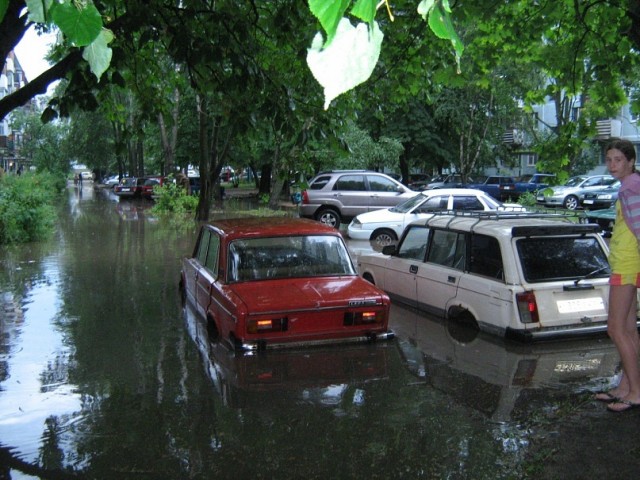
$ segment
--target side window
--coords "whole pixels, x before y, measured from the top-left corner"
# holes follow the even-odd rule
[[[500,178],[496,177],[489,177],[489,178],[486,183],[489,184],[500,184]]]
[[[504,275],[502,258],[499,244],[496,238],[484,235],[475,234],[471,236],[471,251],[469,271],[472,273],[500,280],[504,280]]]
[[[397,255],[398,257],[403,258],[412,259],[420,261],[424,261],[427,245],[429,233],[429,229],[422,227],[416,227],[409,228],[409,229],[401,244],[399,245],[399,249]]]
[[[203,229],[201,235],[198,245],[198,250],[196,256],[200,264],[204,266],[206,262],[207,250],[208,250],[210,235],[211,237],[211,231],[207,229]]]
[[[429,198],[421,205],[416,213],[423,213],[437,211],[446,210],[447,208],[448,196],[435,196]]]
[[[314,190],[320,190],[326,186],[331,179],[331,176],[327,175],[326,176],[322,176],[317,178],[309,187],[309,189]]]
[[[218,262],[218,257],[220,242],[219,236],[215,234],[210,234],[209,245],[205,266],[214,276],[217,276]]]
[[[482,204],[478,198],[474,196],[456,197],[454,195],[453,202],[453,210],[485,210]]]
[[[460,269],[464,269],[465,248],[465,239],[464,234],[459,234],[455,232],[443,230],[434,230],[427,258],[428,262],[434,263],[445,266]]]
[[[397,191],[397,184],[388,179],[384,177],[374,175],[370,175],[367,177],[369,185],[369,190],[379,192],[393,192]]]
[[[342,175],[336,182],[332,190],[349,191],[366,191],[366,189],[363,175]]]

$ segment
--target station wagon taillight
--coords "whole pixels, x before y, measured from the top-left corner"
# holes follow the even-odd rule
[[[516,294],[516,300],[520,317],[522,323],[539,323],[539,318],[538,309],[534,292],[524,292]]]
[[[362,312],[346,312],[344,315],[344,325],[347,326],[367,324],[376,323],[381,323],[383,319],[384,315],[384,311],[364,311]]]
[[[286,331],[288,327],[288,321],[286,317],[280,318],[270,318],[250,319],[247,323],[247,332],[250,334],[258,334],[262,333]]]

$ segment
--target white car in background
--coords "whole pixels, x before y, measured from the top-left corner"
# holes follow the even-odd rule
[[[496,211],[500,210],[521,211],[526,210],[518,204],[503,204],[482,191],[474,189],[451,188],[449,189],[441,189],[425,190],[392,208],[377,210],[361,214],[355,217],[348,226],[347,233],[350,238],[356,240],[370,240],[380,246],[384,246],[396,242],[400,237],[406,226],[414,221],[432,217],[435,212],[452,211]]]

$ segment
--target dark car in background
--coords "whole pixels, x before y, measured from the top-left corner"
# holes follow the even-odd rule
[[[605,209],[613,206],[618,198],[618,193],[621,185],[621,181],[617,181],[610,186],[602,189],[585,192],[581,203],[583,208],[592,210],[601,209]]]
[[[121,179],[120,183],[113,188],[114,193],[121,198],[140,198],[142,190],[142,186],[146,180],[142,177],[125,177]]]

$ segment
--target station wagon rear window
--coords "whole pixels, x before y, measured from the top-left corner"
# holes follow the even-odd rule
[[[525,238],[517,240],[517,247],[525,279],[531,283],[557,280],[574,280],[581,277],[606,277],[611,273],[606,255],[595,237],[574,237]]]
[[[261,238],[236,240],[229,245],[228,276],[229,282],[250,281],[284,278],[322,276],[357,275],[354,268],[345,245],[339,237],[327,235],[294,236]]]

